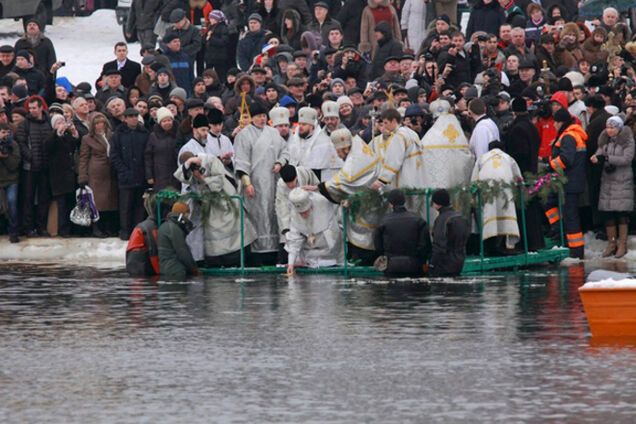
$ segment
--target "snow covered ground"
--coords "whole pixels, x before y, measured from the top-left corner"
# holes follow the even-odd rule
[[[88,17],[55,17],[53,25],[47,26],[46,34],[52,41],[55,47],[58,60],[66,62],[66,66],[58,72],[58,77],[67,77],[73,85],[86,80],[93,86],[101,71],[103,63],[114,60],[114,44],[119,41],[124,41],[121,28],[117,23],[114,10],[99,10]],[[23,34],[22,22],[9,19],[0,20],[0,45],[7,44],[14,45],[16,40]],[[136,61],[140,61],[140,47],[139,42],[129,45],[129,58]]]
[[[0,238],[0,262],[26,262],[55,263],[61,265],[67,265],[90,266],[98,268],[123,268],[125,264],[125,251],[127,243],[116,238],[101,239],[89,238],[82,238],[66,239],[57,237],[53,238],[22,238],[20,243],[14,244],[9,243],[8,237],[4,236]]]

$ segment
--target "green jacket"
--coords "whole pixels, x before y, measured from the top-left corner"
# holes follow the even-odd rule
[[[187,275],[192,275],[196,267],[196,263],[193,258],[189,248],[186,242],[186,232],[182,226],[177,220],[177,216],[170,214],[166,220],[159,228],[157,238],[161,277],[173,280],[184,280]]]
[[[7,158],[0,158],[0,188],[4,188],[16,183],[18,183],[19,177],[19,167],[21,159],[19,146],[16,141],[11,139],[11,152]]]

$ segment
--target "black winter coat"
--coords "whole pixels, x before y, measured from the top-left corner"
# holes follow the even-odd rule
[[[490,4],[486,5],[482,0],[478,0],[476,4],[474,5],[467,25],[466,34],[466,39],[470,40],[471,36],[474,32],[481,31],[493,34],[499,34],[499,27],[506,22],[505,12],[498,2],[493,0]]]
[[[156,124],[146,143],[144,164],[145,168],[146,180],[154,179],[154,183],[153,187],[155,191],[159,191],[169,186],[180,190],[180,183],[174,178],[173,174],[177,167],[176,125],[173,125],[172,131],[168,132]]]
[[[227,26],[224,22],[220,22],[209,30],[205,40],[205,63],[208,68],[212,68],[216,65],[229,63],[227,62],[231,59],[228,57],[229,51],[229,34]]]
[[[39,42],[34,46],[24,37],[19,39],[14,46],[16,52],[23,50],[27,50],[33,53],[34,59],[35,61],[34,66],[42,72],[45,76],[49,76],[52,65],[57,61],[56,54],[53,44],[50,39],[42,35],[41,36]]]
[[[131,6],[126,23],[126,32],[133,33],[133,35],[137,31],[150,30],[154,29],[155,25],[160,13],[163,2],[162,0],[134,0]]]
[[[374,244],[377,252],[388,257],[388,267],[386,272],[390,274],[400,273],[416,275],[422,273],[422,265],[430,254],[431,244],[428,227],[425,221],[418,215],[409,211],[403,206],[394,208],[393,212],[385,215],[378,227],[374,232]]]
[[[262,30],[258,32],[248,32],[243,39],[239,41],[237,49],[237,58],[240,69],[245,72],[248,71],[252,64],[254,58],[261,53],[262,45],[264,44],[265,32],[266,31]]]
[[[36,95],[45,96],[46,92],[47,80],[44,73],[35,67],[24,70],[19,68],[17,66],[13,68],[12,72],[16,73],[19,77],[24,79],[27,81],[28,91],[30,95]]]
[[[59,136],[54,130],[47,144],[50,165],[49,170],[49,177],[52,196],[58,196],[75,192],[77,176],[74,171],[74,154],[81,139],[73,137],[68,131]]]
[[[347,0],[342,7],[339,13],[337,14],[336,19],[341,25],[343,30],[344,44],[352,44],[356,46],[359,44],[360,40],[361,18],[363,9],[368,5],[367,0]]]
[[[438,68],[441,75],[447,63],[453,65],[453,69],[446,80],[447,84],[457,87],[463,82],[473,82],[473,75],[471,63],[471,53],[464,51],[463,55],[459,53],[455,56],[450,55],[446,49],[438,56]]]
[[[535,174],[538,172],[538,155],[540,143],[540,136],[537,128],[530,120],[528,114],[516,116],[509,130],[504,136],[505,150],[518,164],[522,174],[529,172]]]
[[[46,147],[48,141],[53,131],[50,125],[48,114],[44,113],[42,120],[37,120],[29,114],[23,122],[18,128],[16,132],[15,138],[20,146],[20,151],[22,159],[22,169],[34,171],[39,171],[48,169],[49,162]]]
[[[387,58],[392,56],[401,57],[402,53],[402,45],[399,41],[394,39],[392,33],[391,28],[387,22],[381,22],[376,26],[377,30],[383,34],[383,38],[378,41],[378,46],[372,61],[372,66],[370,80],[374,80],[384,74],[384,63]]]
[[[470,228],[467,221],[464,217],[449,206],[441,208],[434,224],[433,233],[432,251],[430,263],[430,275],[435,277],[446,276],[455,276],[460,274],[462,270],[466,254],[465,248],[470,232]]]
[[[149,135],[147,130],[139,123],[136,128],[132,129],[125,123],[118,127],[113,136],[111,142],[111,163],[117,174],[119,186],[121,188],[136,188],[146,186],[144,159],[145,151]]]

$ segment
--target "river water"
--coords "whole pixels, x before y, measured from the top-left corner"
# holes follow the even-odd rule
[[[577,290],[585,278],[582,266],[429,282],[389,282],[321,276],[304,276],[291,281],[283,276],[260,276],[251,281],[238,282],[233,278],[207,277],[184,285],[131,280],[119,272],[32,266],[3,266],[0,275],[0,423],[173,422],[563,422],[632,422],[636,421],[636,349],[633,344],[591,340]]]

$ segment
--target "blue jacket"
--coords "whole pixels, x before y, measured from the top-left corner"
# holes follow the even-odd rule
[[[167,49],[164,54],[169,58],[176,85],[186,90],[189,98],[192,94],[193,76],[193,70],[191,62],[188,55],[180,51],[178,52],[173,52]]]

